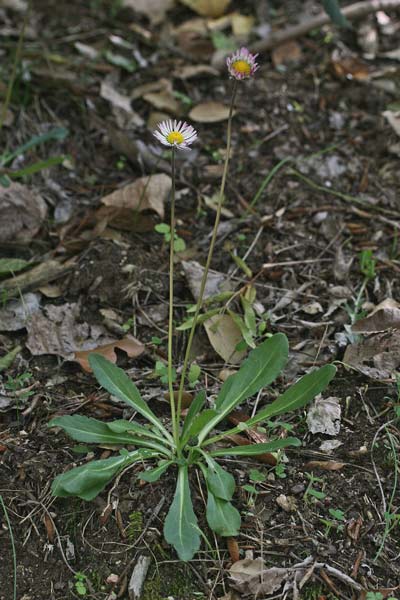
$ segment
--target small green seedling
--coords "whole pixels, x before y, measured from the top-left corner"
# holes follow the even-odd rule
[[[164,241],[168,243],[171,241],[171,229],[169,225],[165,223],[160,223],[155,226],[155,231],[163,235],[164,237]],[[186,246],[185,242],[182,238],[178,236],[176,232],[174,234],[174,248],[175,252],[181,252],[185,250]]]
[[[199,381],[199,380],[201,373],[201,369],[197,364],[193,363],[191,364],[188,374],[188,378],[189,386],[193,389]]]
[[[77,572],[74,576],[74,587],[77,594],[82,597],[86,596],[88,592],[88,590],[85,584],[87,583],[87,578],[85,574],[81,572]]]
[[[168,383],[168,367],[161,361],[156,361],[155,369],[155,373],[160,379],[163,384]],[[176,371],[177,370],[173,369],[173,381],[176,381],[177,376]]]
[[[328,519],[320,518],[321,522],[325,525],[325,536],[328,537],[332,529],[337,530],[335,531],[339,532],[343,531],[345,518],[344,512],[339,509],[329,509],[329,513],[332,518]]]
[[[256,486],[257,483],[261,483],[265,482],[266,478],[265,474],[254,468],[249,470],[249,480],[253,483],[249,484],[243,484],[242,489],[246,491],[249,495],[247,502],[249,507],[253,507],[255,503],[255,499],[259,492]]]
[[[313,473],[306,473],[307,478],[309,479],[309,483],[304,493],[304,500],[307,501],[309,497],[311,497],[317,500],[322,500],[326,497],[325,493],[314,488],[314,483],[324,483],[324,479],[314,476]]]
[[[32,372],[26,371],[14,377],[8,374],[6,383],[4,384],[6,389],[14,393],[20,392],[25,386],[29,385],[29,382],[32,377]],[[31,390],[27,390],[18,394],[20,400],[24,400],[30,397],[34,392]]]

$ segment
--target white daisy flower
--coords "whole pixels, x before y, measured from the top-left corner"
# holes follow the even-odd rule
[[[153,135],[164,145],[181,149],[188,149],[191,144],[197,139],[197,133],[195,129],[185,122],[168,120],[157,124],[158,130],[153,131]]]
[[[252,54],[247,48],[243,47],[227,58],[227,65],[230,75],[237,80],[242,80],[247,78],[251,78],[259,67],[258,63],[256,61],[258,54]]]

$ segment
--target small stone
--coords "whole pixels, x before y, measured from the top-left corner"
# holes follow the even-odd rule
[[[300,483],[302,484],[297,484],[292,487],[291,490],[292,494],[298,495],[304,492],[305,490],[305,484],[304,484]]]
[[[295,511],[297,507],[295,498],[291,496],[286,496],[282,494],[277,497],[276,501],[279,506],[286,512],[293,512]]]

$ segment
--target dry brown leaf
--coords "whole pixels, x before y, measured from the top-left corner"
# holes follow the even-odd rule
[[[148,210],[156,212],[162,220],[164,217],[164,204],[172,188],[172,181],[170,177],[163,173],[140,178],[124,187],[102,198],[101,203],[108,207],[123,209],[128,209],[135,212],[142,212]]]
[[[361,81],[367,81],[370,77],[369,69],[367,64],[354,55],[350,55],[340,56],[338,52],[334,52],[331,60],[333,69],[336,76],[341,79],[347,79]]]
[[[243,351],[238,352],[235,349],[237,345],[242,339],[242,335],[239,328],[230,316],[231,315],[214,315],[205,321],[204,324],[205,329],[210,342],[215,351],[226,361],[235,364],[239,364],[247,352]]]
[[[110,361],[115,364],[117,361],[117,356],[115,350],[117,348],[125,352],[131,358],[135,358],[141,354],[142,354],[145,348],[138,340],[131,336],[127,336],[124,338],[108,344],[96,347],[89,350],[75,352],[75,359],[86,372],[92,372],[88,359],[90,354],[95,353],[100,354]]]
[[[328,435],[336,436],[340,430],[341,409],[339,401],[339,398],[333,396],[328,398],[316,398],[313,403],[309,408],[307,412],[307,424],[310,432],[314,434],[317,433],[322,433]]]
[[[163,21],[168,10],[170,10],[174,5],[176,0],[122,0],[122,6],[130,8],[147,16],[152,24],[156,25]]]
[[[230,0],[179,0],[184,4],[190,8],[198,14],[202,16],[215,18],[223,15],[227,8],[230,3]]]
[[[26,323],[34,312],[40,310],[40,295],[30,292],[23,295],[21,293],[20,298],[8,302],[3,308],[0,308],[0,331],[17,331],[26,327]]]
[[[172,90],[165,89],[159,92],[151,92],[144,95],[143,99],[149,103],[157,109],[162,111],[164,110],[174,115],[179,114],[181,110],[181,106],[179,102],[174,95]]]
[[[231,15],[231,19],[232,29],[234,36],[243,39],[247,39],[252,30],[255,22],[254,16],[244,15],[236,12]]]
[[[387,110],[382,113],[397,135],[400,136],[400,111],[397,111]]]
[[[352,327],[352,331],[359,334],[376,333],[392,329],[400,329],[400,308],[391,308],[381,308],[375,311],[370,315],[357,321]]]
[[[229,116],[229,107],[219,102],[210,101],[199,104],[192,109],[189,114],[190,119],[196,122],[205,123],[210,123],[222,121],[227,120]]]
[[[233,563],[237,562],[240,558],[240,552],[238,543],[236,539],[237,538],[229,537],[227,539],[227,543],[228,549],[232,563]]]
[[[343,357],[343,362],[354,368],[368,377],[379,380],[388,379],[395,380],[398,371],[400,367],[400,330],[396,330],[375,334],[357,343],[348,346]]]
[[[247,558],[240,560],[233,564],[229,570],[229,574],[231,579],[231,586],[236,590],[245,596],[248,595],[255,598],[262,597],[275,592],[280,589],[285,580],[289,578],[293,571],[292,569],[281,568],[273,567],[266,570],[264,560],[260,558],[253,559]]]
[[[92,325],[80,321],[81,310],[78,303],[67,304],[60,305],[48,305],[32,314],[26,325],[28,333],[28,339],[26,344],[32,355],[52,354],[61,356],[67,360],[76,360],[76,352],[89,351],[110,344],[114,346],[122,342],[121,349],[124,349],[124,340],[117,342],[111,337],[105,327],[101,325]],[[125,351],[133,351],[132,342],[126,342]],[[139,343],[132,338],[136,342],[136,348]]]
[[[201,281],[204,271],[204,269],[201,264],[193,260],[191,261],[182,261],[182,265],[191,293],[196,301],[198,300],[200,293]],[[230,290],[231,286],[226,281],[226,275],[217,271],[210,271],[208,274],[204,292],[204,300],[222,292]]]
[[[182,80],[186,80],[198,77],[209,76],[218,76],[219,74],[217,70],[208,65],[203,65],[186,65],[178,69],[174,72],[174,76]]]
[[[12,182],[8,188],[0,187],[0,242],[15,241],[30,241],[38,232],[47,214],[47,207],[45,202],[42,197],[22,184]]]
[[[346,466],[345,463],[338,462],[334,461],[320,461],[316,460],[314,461],[310,461],[305,464],[303,468],[308,471],[311,471],[315,469],[320,469],[330,471],[334,471],[339,470]]]
[[[302,56],[302,50],[299,44],[295,40],[291,40],[280,45],[273,49],[272,54],[272,60],[275,67],[293,62],[297,62],[301,60]]]
[[[126,111],[127,112],[132,112],[131,103],[131,98],[118,92],[115,88],[111,83],[111,82],[106,79],[101,82],[100,91],[100,96],[112,104],[112,106]]]
[[[13,112],[9,109],[7,107],[6,111],[5,116],[3,123],[3,124],[5,127],[9,127],[13,124],[14,120],[14,116]],[[0,114],[2,113],[3,109],[3,105],[4,104],[0,103]]]
[[[53,543],[55,534],[55,528],[53,520],[50,515],[46,512],[44,516],[44,522],[48,539],[50,543]]]

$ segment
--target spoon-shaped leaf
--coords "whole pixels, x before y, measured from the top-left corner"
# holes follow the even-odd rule
[[[184,561],[191,560],[200,546],[200,531],[197,523],[197,519],[193,509],[191,498],[188,476],[188,468],[185,464],[184,466],[179,466],[176,491],[164,524],[164,536],[167,542],[175,548],[180,559]]]
[[[199,437],[200,443],[204,440],[207,435],[215,426],[219,422],[235,408],[239,404],[257,392],[262,388],[273,382],[279,374],[287,361],[288,353],[288,341],[284,334],[278,333],[265,341],[252,351],[242,365],[238,372],[228,378],[223,385],[221,389],[216,402],[215,409],[218,414],[204,427]]]
[[[124,371],[106,359],[101,355],[93,353],[89,357],[89,362],[97,380],[103,388],[105,388],[110,394],[114,395],[132,407],[160,430],[168,439],[172,438],[160,421],[141,397],[139,391],[135,385],[129,378]]]
[[[48,425],[50,427],[60,427],[73,439],[81,442],[103,444],[107,444],[124,445],[129,444],[153,448],[163,453],[168,455],[169,451],[164,445],[152,440],[143,437],[135,436],[126,432],[116,433],[109,428],[108,424],[98,420],[79,415],[67,415],[65,416],[57,417],[51,420]]]
[[[65,473],[58,475],[54,480],[51,487],[53,495],[61,497],[65,497],[76,496],[88,501],[94,499],[117,474],[124,468],[134,462],[145,459],[159,456],[158,453],[144,450],[139,450],[131,453],[105,459],[93,461],[72,469]]]
[[[271,441],[271,442],[240,446],[229,448],[223,448],[209,452],[209,454],[214,457],[219,456],[254,456],[268,452],[272,452],[290,446],[301,446],[301,441],[297,438],[288,438]]]
[[[207,521],[211,529],[219,535],[227,537],[233,537],[238,535],[241,523],[241,519],[240,514],[236,508],[228,501],[220,499],[208,490],[208,496],[206,512]]]

